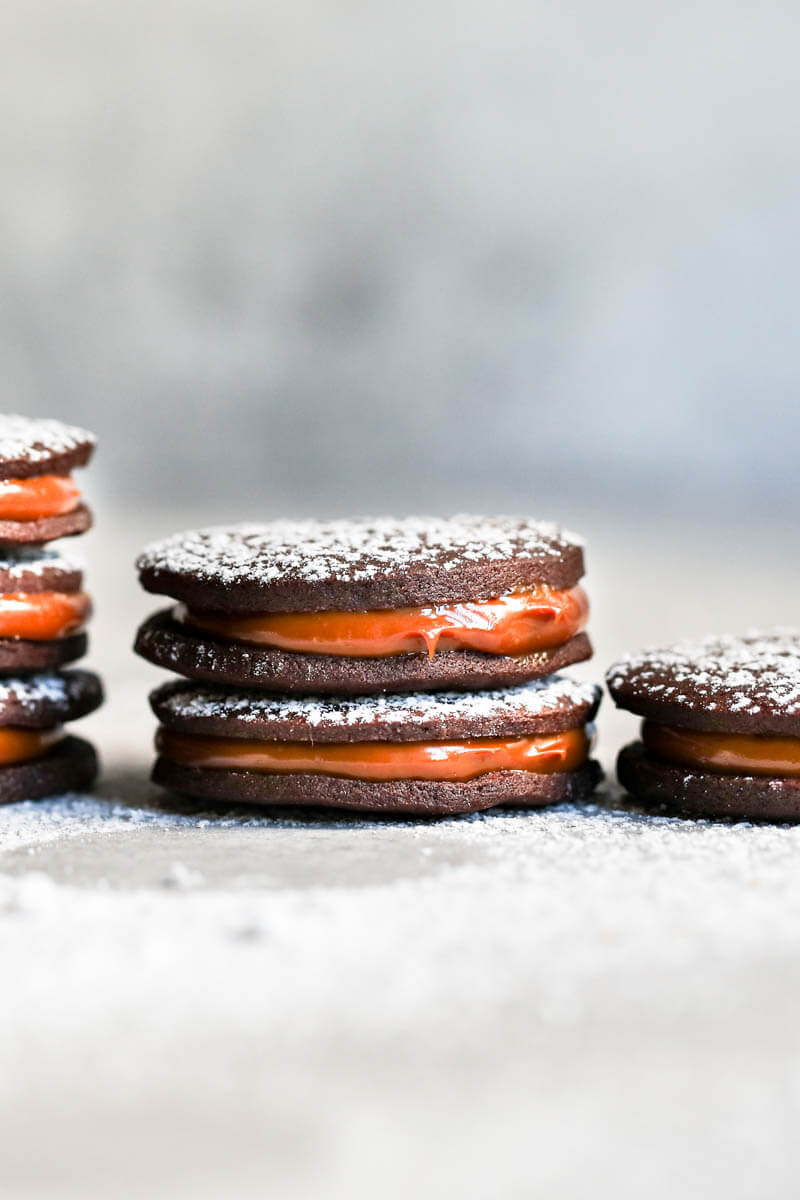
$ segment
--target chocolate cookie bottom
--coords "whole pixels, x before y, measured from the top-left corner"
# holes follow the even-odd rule
[[[261,689],[288,695],[316,694],[363,695],[373,692],[402,692],[440,689],[467,690],[509,687],[554,674],[566,666],[591,658],[592,649],[587,635],[580,633],[558,648],[515,658],[470,651],[442,651],[429,658],[427,654],[404,654],[381,658],[357,658],[299,653],[229,641],[195,630],[173,619],[171,608],[155,614],[140,627],[134,648],[138,654],[158,666],[199,681]]]
[[[800,778],[764,777],[718,774],[672,764],[658,759],[647,751],[640,741],[623,748],[618,758],[617,771],[620,783],[642,806],[663,812],[694,817],[727,818],[750,821],[800,822]]]
[[[317,807],[412,816],[449,816],[481,811],[497,806],[538,807],[587,799],[602,778],[599,764],[592,759],[578,771],[552,774],[517,771],[493,772],[459,783],[419,780],[376,782],[309,773],[271,773],[190,767],[159,756],[151,776],[156,784],[191,797],[225,803],[241,803],[268,806]]]
[[[62,739],[46,756],[26,762],[0,767],[0,805],[38,799],[67,792],[86,790],[92,786],[98,774],[98,759],[93,746],[80,738],[69,736]]]
[[[10,638],[0,638],[0,674],[48,670],[78,660],[86,654],[89,640],[84,632],[65,637],[48,641],[38,641]]]
[[[82,534],[92,527],[92,515],[86,504],[81,504],[70,513],[28,521],[0,520],[0,544],[6,547],[43,544],[64,537]]]

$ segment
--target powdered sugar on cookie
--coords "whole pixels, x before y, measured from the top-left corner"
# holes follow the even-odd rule
[[[7,677],[0,679],[0,710],[10,702],[14,702],[25,710],[35,714],[43,703],[62,706],[66,709],[70,706],[73,699],[82,693],[84,686],[81,675],[58,674],[53,672],[19,677]]]
[[[352,728],[367,725],[402,725],[459,720],[480,720],[527,717],[536,718],[594,705],[599,694],[597,686],[558,675],[514,688],[468,692],[417,693],[335,698],[315,697],[285,698],[249,690],[231,690],[205,688],[188,683],[168,692],[159,705],[162,715],[176,718],[233,719],[239,722],[271,721],[300,723],[310,729],[321,725]]]
[[[459,516],[450,519],[434,518],[340,520],[330,522],[290,521],[211,528],[175,535],[147,547],[136,563],[139,570],[164,571],[232,585],[246,581],[264,585],[287,578],[310,583],[333,579],[357,582],[382,579],[401,571],[435,567],[449,572],[469,563],[560,558],[568,547],[580,546],[580,538],[551,524],[520,519]]]
[[[76,452],[86,447],[95,446],[95,439],[92,434],[80,428],[64,424],[57,420],[31,418],[13,414],[0,414],[0,464],[21,461],[32,464],[44,463],[53,457]]]
[[[38,576],[53,572],[74,574],[83,570],[83,563],[79,557],[68,556],[62,552],[34,547],[21,547],[11,554],[7,552],[0,556],[0,575],[11,581],[33,575]]]
[[[769,632],[752,632],[743,636],[725,635],[679,643],[669,648],[645,650],[628,656],[609,670],[607,680],[612,693],[621,688],[637,696],[693,709],[702,707],[712,712],[719,710],[756,716],[763,714],[790,716],[800,713],[800,632],[788,628]]]

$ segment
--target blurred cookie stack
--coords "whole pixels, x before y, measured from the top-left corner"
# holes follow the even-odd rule
[[[584,569],[580,540],[551,525],[524,520],[465,517],[435,519],[280,522],[206,529],[173,536],[147,548],[137,563],[142,586],[179,602],[149,618],[139,631],[135,648],[143,657],[186,678],[160,687],[150,699],[160,723],[155,781],[195,797],[262,804],[311,805],[418,815],[472,812],[498,805],[538,806],[590,796],[600,771],[590,756],[592,720],[599,702],[599,689],[558,674],[564,666],[589,658],[592,650],[584,630],[589,607],[579,583]]]
[[[84,628],[91,614],[91,601],[83,589],[83,573],[79,564],[51,544],[59,539],[82,534],[91,527],[92,518],[71,473],[88,464],[96,443],[92,434],[54,420],[0,414],[0,802],[21,801],[91,787],[99,768],[94,748],[85,740],[65,734],[64,724],[94,711],[102,701],[102,688],[96,674],[80,669],[64,669],[87,653],[87,638]]]

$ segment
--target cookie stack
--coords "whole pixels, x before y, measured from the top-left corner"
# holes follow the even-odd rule
[[[70,472],[89,463],[96,442],[90,433],[55,421],[0,414],[0,802],[20,801],[90,787],[97,774],[97,756],[89,742],[63,733],[63,725],[96,709],[103,699],[100,681],[91,671],[61,669],[86,654],[87,642],[84,627],[92,606],[83,589],[82,569],[60,552],[43,546],[60,538],[86,532],[93,521]]]
[[[618,761],[618,779],[642,807],[694,817],[797,822],[800,817],[800,633],[791,629],[741,635],[723,635],[630,654],[610,669],[606,680],[617,706],[643,718],[640,739],[622,749]]]
[[[159,723],[154,781],[184,794],[214,800],[434,815],[478,811],[499,804],[537,806],[589,796],[600,775],[590,755],[590,725],[599,704],[599,689],[557,674],[562,668],[590,657],[592,648],[584,631],[589,605],[581,588],[583,553],[579,540],[551,525],[521,520],[462,517],[445,519],[285,522],[206,529],[173,536],[148,547],[136,563],[143,588],[177,601],[142,624],[135,646],[141,656],[184,677],[155,690],[150,699]]]

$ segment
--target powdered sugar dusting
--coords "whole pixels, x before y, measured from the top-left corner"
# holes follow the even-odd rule
[[[326,726],[351,727],[374,723],[404,725],[410,722],[427,722],[527,716],[537,717],[595,703],[599,690],[595,685],[579,682],[564,676],[556,675],[517,687],[468,693],[455,692],[396,694],[343,698],[307,697],[285,698],[248,690],[206,689],[187,683],[185,687],[172,693],[163,704],[163,710],[177,718],[233,718],[242,722],[264,720],[299,722],[307,727]]]
[[[71,573],[82,571],[84,564],[78,556],[69,556],[59,551],[30,547],[32,548],[21,547],[12,553],[0,556],[0,574],[13,580],[24,576],[35,575],[39,576],[52,571]]]
[[[334,578],[357,582],[378,579],[400,570],[434,566],[449,571],[469,562],[559,558],[568,546],[580,545],[580,538],[551,524],[507,517],[489,518],[462,515],[451,518],[367,519],[331,521],[290,521],[209,528],[175,535],[148,546],[136,562],[139,570],[167,571],[230,584],[252,581],[264,585],[286,577],[311,583]]]
[[[24,459],[30,463],[44,462],[53,456],[72,452],[87,444],[94,445],[96,440],[92,434],[78,427],[67,425],[57,420],[32,418],[14,414],[0,414],[0,462]]]
[[[15,701],[26,711],[35,712],[43,702],[60,705],[67,705],[75,694],[82,686],[78,677],[50,672],[26,676],[0,678],[0,709],[10,701]]]
[[[792,716],[800,713],[800,632],[789,629],[778,629],[770,632],[753,631],[743,636],[727,635],[709,637],[700,641],[686,641],[664,649],[649,649],[627,656],[608,671],[607,681],[611,690],[625,688],[641,696],[692,709],[703,708],[757,716],[761,714]]]

